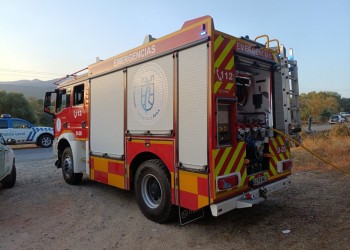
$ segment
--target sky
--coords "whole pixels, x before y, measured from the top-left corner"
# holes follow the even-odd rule
[[[294,58],[298,61],[299,83],[300,92],[305,93],[313,91],[334,91],[346,98],[350,98],[350,0],[344,0],[249,0],[182,0],[170,1],[164,0],[132,1],[107,0],[0,0],[0,81],[30,80],[34,79],[47,80],[61,77],[84,68],[96,61],[96,57],[106,59],[131,49],[142,44],[145,35],[150,34],[154,37],[159,38],[180,29],[185,21],[206,15],[212,16],[216,29],[237,37],[248,35],[251,39],[264,34],[277,39],[288,48],[292,47],[294,51]]]

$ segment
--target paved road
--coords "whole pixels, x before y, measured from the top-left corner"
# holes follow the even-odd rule
[[[333,129],[331,128],[335,125],[333,125],[327,123],[323,124],[312,124],[311,129],[313,131],[323,131]],[[303,131],[306,131],[307,130],[307,126],[303,126]],[[350,127],[350,123],[348,123],[349,128]]]
[[[34,147],[36,148],[20,149],[15,149],[16,162],[24,162],[29,161],[42,160],[53,159],[53,149],[52,147],[46,148]]]

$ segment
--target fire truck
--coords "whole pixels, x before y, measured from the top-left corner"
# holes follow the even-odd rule
[[[250,207],[265,200],[270,193],[288,186],[293,164],[290,153],[291,141],[287,138],[299,136],[300,128],[297,64],[292,52],[287,55],[286,48],[276,39],[271,39],[266,35],[251,39],[247,36],[238,38],[215,29],[213,20],[209,15],[186,21],[178,31],[157,39],[147,35],[142,45],[106,60],[98,59],[81,72],[76,72],[56,83],[57,87],[54,91],[46,93],[44,111],[54,116],[54,152],[57,167],[62,168],[63,178],[69,184],[80,184],[84,173],[92,180],[123,189],[134,191],[139,208],[148,219],[160,223],[168,221],[177,214],[183,224],[202,216],[205,207],[215,217],[237,208]]]

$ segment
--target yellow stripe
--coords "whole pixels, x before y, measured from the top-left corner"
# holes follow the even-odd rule
[[[218,176],[219,173],[231,149],[232,148],[226,148],[218,164],[215,169],[215,176]]]
[[[276,151],[277,151],[277,147],[278,147],[275,139],[273,139],[272,142],[273,147],[275,150]]]
[[[218,68],[219,68],[224,60],[227,56],[231,49],[233,48],[235,41],[231,40],[230,40],[226,47],[225,47],[223,51],[220,55],[216,60],[215,63],[215,67]]]
[[[215,149],[217,150],[213,150],[213,156],[215,162],[215,159],[219,152],[219,149]]]
[[[216,94],[216,93],[222,84],[222,82],[217,81],[216,83],[215,81],[214,88],[214,94]]]
[[[229,62],[225,68],[227,70],[231,70],[233,68],[234,64],[234,57],[232,57]]]
[[[124,177],[119,175],[109,173],[108,176],[108,184],[119,188],[123,188],[124,190]]]
[[[276,138],[279,142],[279,144],[284,145],[285,144],[283,138],[281,136],[277,136]]]
[[[272,164],[270,166],[270,170],[273,174],[274,175],[278,174],[277,173],[276,169],[274,168]],[[276,167],[277,165],[277,159],[271,158],[274,160]]]
[[[240,183],[239,187],[243,186],[244,183],[247,177],[247,172],[246,169],[241,177],[241,185]]]
[[[199,176],[193,173],[183,171],[179,171],[179,180],[180,190],[185,191],[191,193],[198,194],[198,189],[197,178]]]
[[[94,161],[94,170],[101,171],[101,172],[108,173],[108,160],[106,159],[93,157]]]
[[[224,175],[229,174],[231,172],[233,165],[236,160],[238,160],[237,157],[243,145],[243,143],[239,143],[241,144],[238,144],[235,150],[234,154],[231,159],[224,173]]]
[[[232,89],[233,85],[233,83],[228,83],[226,87],[225,88],[225,89],[230,91]]]
[[[246,156],[246,153],[244,152],[237,167],[236,172],[240,172],[241,169],[244,165],[244,160]]]
[[[209,203],[209,201],[208,197],[200,195],[198,195],[198,208],[201,208],[207,206]]]
[[[169,145],[173,145],[173,141],[162,141],[154,140],[151,140],[147,141],[148,142],[154,145],[154,144]],[[136,139],[135,141],[134,139],[130,142],[135,143],[146,143],[146,141],[147,140]]]
[[[214,52],[217,50],[223,41],[224,39],[222,35],[219,35],[215,41],[214,44]]]

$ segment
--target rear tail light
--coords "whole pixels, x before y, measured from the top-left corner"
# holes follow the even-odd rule
[[[279,173],[281,173],[292,169],[293,165],[293,162],[290,160],[285,160],[287,161],[278,162],[277,171]]]
[[[239,186],[239,185],[241,181],[241,176],[239,172],[238,173],[234,173],[229,175],[223,176],[218,176],[217,179],[217,190],[220,191],[231,189],[235,187]]]

